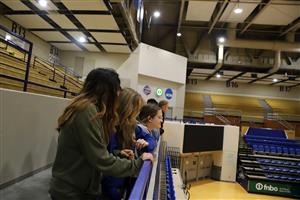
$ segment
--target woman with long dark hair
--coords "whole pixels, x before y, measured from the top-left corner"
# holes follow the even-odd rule
[[[140,158],[134,160],[122,159],[114,156],[107,151],[107,145],[110,138],[110,134],[116,131],[115,127],[118,122],[118,116],[117,112],[120,87],[120,81],[118,75],[114,70],[98,68],[93,70],[88,74],[83,87],[79,95],[71,101],[58,120],[58,128],[59,134],[57,152],[52,171],[52,176],[49,192],[53,200],[85,200],[96,199],[102,195],[101,186],[101,182],[103,175],[109,175],[119,177],[126,177],[137,173],[142,164],[142,160],[153,159],[152,155],[148,153],[144,153]]]

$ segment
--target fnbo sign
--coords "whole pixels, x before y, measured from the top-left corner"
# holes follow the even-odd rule
[[[255,186],[256,189],[260,191],[263,190],[267,191],[278,192],[278,187],[273,186],[275,187],[271,186],[273,185],[261,184],[263,183],[257,183]]]

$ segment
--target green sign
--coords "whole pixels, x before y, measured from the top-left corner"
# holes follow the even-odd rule
[[[160,88],[157,88],[156,93],[157,96],[162,96],[163,92],[164,91]]]
[[[289,196],[300,197],[300,193],[299,184],[283,183],[274,182],[270,181],[250,180],[248,182],[248,190],[249,192],[260,193],[270,194],[277,195],[282,195]]]

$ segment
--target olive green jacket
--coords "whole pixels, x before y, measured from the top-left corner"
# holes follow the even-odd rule
[[[61,200],[86,200],[90,196],[101,196],[101,182],[103,175],[107,176],[124,177],[132,176],[137,173],[142,164],[142,159],[133,160],[121,159],[110,154],[107,150],[107,144],[103,138],[104,132],[101,120],[92,120],[97,111],[95,105],[92,105],[83,111],[79,111],[70,122],[63,126],[59,134],[57,152],[52,171],[52,176],[49,193],[56,199]]]

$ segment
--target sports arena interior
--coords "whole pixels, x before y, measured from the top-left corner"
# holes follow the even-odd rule
[[[296,199],[300,198],[300,0],[0,0],[0,200],[46,200],[57,199],[49,194],[50,180],[53,176],[52,169],[57,153],[59,136],[57,129],[58,119],[73,99],[79,96],[89,73],[98,68],[111,68],[119,74],[121,88],[130,88],[138,92],[144,100],[154,99],[158,102],[165,100],[168,104],[168,110],[164,115],[163,130],[152,153],[154,161],[144,160],[131,189],[125,191],[121,199],[172,199]],[[102,196],[90,199],[111,199]]]

